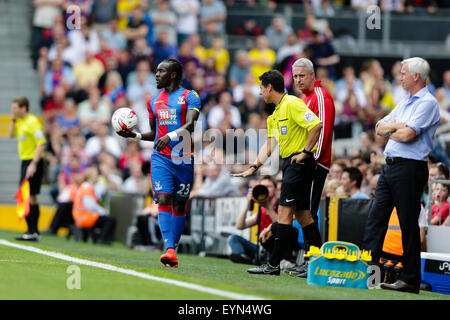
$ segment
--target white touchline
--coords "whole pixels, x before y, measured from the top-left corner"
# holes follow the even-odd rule
[[[88,260],[74,257],[64,254],[56,252],[43,250],[32,246],[27,246],[10,242],[2,239],[0,239],[0,244],[44,255],[82,265],[90,266],[134,276],[141,278],[165,283],[189,289],[237,300],[265,300],[265,298],[251,295],[236,293],[218,289],[211,288],[204,286],[190,283],[166,278],[157,277],[130,269],[123,268],[108,264]]]

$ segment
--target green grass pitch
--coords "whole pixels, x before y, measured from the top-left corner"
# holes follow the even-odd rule
[[[152,275],[157,277],[171,279],[241,294],[256,296],[267,299],[288,300],[408,300],[416,299],[425,300],[450,300],[450,295],[445,295],[423,291],[418,295],[381,290],[366,290],[347,288],[326,287],[307,285],[305,279],[294,278],[283,274],[279,276],[267,276],[249,275],[246,271],[248,265],[236,264],[224,258],[201,257],[195,255],[179,254],[179,269],[168,269],[159,262],[160,252],[142,252],[131,250],[119,243],[115,243],[111,246],[94,245],[90,243],[78,243],[61,237],[44,235],[39,243],[29,243],[17,242],[13,240],[17,233],[0,230],[0,239],[35,247],[45,250],[63,253],[70,256],[108,264]],[[28,299],[51,300],[88,300],[92,299],[107,300],[202,300],[227,299],[221,296],[168,284],[89,266],[79,265],[80,275],[80,289],[70,289],[67,285],[68,278],[73,274],[67,272],[73,263],[40,254],[6,246],[0,244],[0,299],[5,300]]]

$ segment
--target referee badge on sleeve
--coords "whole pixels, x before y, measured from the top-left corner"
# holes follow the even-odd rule
[[[308,111],[304,113],[304,120],[309,123],[313,121],[315,117],[315,115],[312,111]]]
[[[287,126],[282,126],[281,129],[281,133],[282,135],[286,135],[287,133]]]

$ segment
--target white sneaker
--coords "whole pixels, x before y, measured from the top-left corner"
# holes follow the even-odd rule
[[[24,241],[39,241],[40,239],[40,235],[37,233],[25,233],[20,236],[15,238],[15,240]]]

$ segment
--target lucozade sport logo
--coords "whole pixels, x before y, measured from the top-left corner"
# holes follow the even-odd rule
[[[328,282],[330,283],[341,284],[345,284],[346,280],[352,281],[356,281],[364,278],[366,275],[365,273],[359,270],[353,271],[354,270],[346,271],[337,270],[329,269],[324,269],[319,266],[318,265],[314,271],[314,275],[329,277]]]

